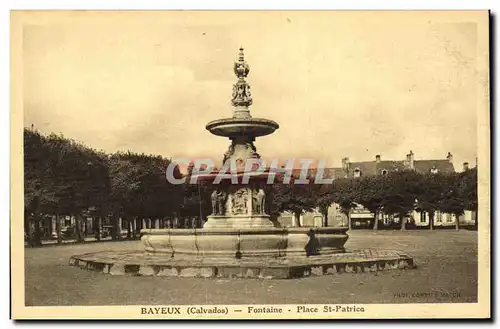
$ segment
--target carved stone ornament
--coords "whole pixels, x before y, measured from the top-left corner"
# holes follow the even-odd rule
[[[232,196],[232,213],[235,214],[247,214],[248,212],[247,206],[248,198],[248,194],[247,189],[242,188],[236,191]]]
[[[240,48],[239,58],[234,64],[234,74],[238,77],[238,81],[233,85],[232,102],[231,100],[233,106],[242,107],[249,107],[252,103],[252,99],[251,95],[250,86],[245,79],[248,75],[250,69],[248,64],[244,60],[243,48]]]
[[[243,48],[240,48],[239,51],[238,62],[237,60],[234,64],[234,71],[235,75],[239,78],[244,78],[248,76],[250,70],[249,66],[244,59],[244,57]]]
[[[242,106],[247,107],[251,105],[252,105],[252,98],[251,96],[250,85],[242,78],[241,77],[237,83],[233,85],[233,92],[232,105],[235,106]]]

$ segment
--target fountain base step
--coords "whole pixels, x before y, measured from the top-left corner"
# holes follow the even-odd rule
[[[210,278],[227,277],[273,279],[284,279],[343,273],[375,272],[383,270],[391,270],[415,268],[413,258],[401,251],[387,250],[359,250],[340,253],[305,257],[255,258],[241,259],[229,258],[169,257],[164,254],[139,251],[107,251],[71,256],[69,265],[113,275],[136,275],[166,277],[197,277]]]

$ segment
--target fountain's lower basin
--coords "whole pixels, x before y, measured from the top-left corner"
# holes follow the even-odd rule
[[[170,254],[173,258],[186,256],[207,257],[238,258],[257,257],[277,257],[323,255],[344,252],[344,245],[348,239],[347,227],[322,227],[320,228],[246,228],[242,229],[226,228],[180,229],[146,229],[141,231],[142,239],[146,252]]]
[[[225,277],[248,278],[285,279],[341,273],[375,272],[385,270],[404,269],[415,268],[412,257],[403,252],[394,250],[345,250],[344,245],[348,238],[347,228],[247,228],[243,229],[225,228],[179,229],[150,229],[142,230],[142,240],[146,250],[104,251],[72,256],[69,261],[70,265],[90,270],[113,275],[134,275],[164,277],[192,277],[215,278]]]

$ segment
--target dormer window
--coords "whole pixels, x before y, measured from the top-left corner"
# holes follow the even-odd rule
[[[382,176],[383,175],[387,175],[388,174],[388,170],[384,169],[381,171]]]
[[[435,174],[439,172],[440,171],[436,168],[434,167],[429,171],[433,174]]]
[[[353,173],[354,175],[354,177],[360,177],[361,175],[361,170],[359,168],[355,168]]]

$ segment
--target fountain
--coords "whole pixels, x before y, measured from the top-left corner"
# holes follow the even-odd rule
[[[193,178],[215,186],[211,195],[212,211],[202,229],[142,229],[141,234],[145,251],[110,251],[72,256],[69,264],[113,274],[129,273],[143,275],[197,277],[289,278],[340,272],[376,271],[383,269],[413,267],[413,258],[399,251],[363,250],[346,252],[344,245],[348,239],[347,227],[281,227],[277,221],[272,221],[268,213],[269,196],[266,192],[267,177],[275,173],[263,167],[254,144],[256,138],[272,134],[279,126],[275,121],[251,117],[249,107],[252,103],[250,87],[246,80],[250,69],[244,58],[243,49],[240,48],[238,60],[234,64],[234,72],[237,78],[232,95],[233,114],[231,118],[219,119],[208,123],[205,128],[215,135],[229,138],[231,143],[223,158],[223,163],[233,166],[234,171],[215,184],[219,171],[195,174]],[[248,159],[256,166],[247,169]]]

